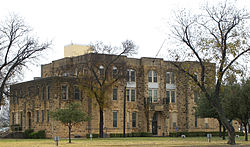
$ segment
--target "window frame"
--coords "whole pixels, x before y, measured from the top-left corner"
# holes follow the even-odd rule
[[[67,84],[63,84],[61,85],[61,98],[62,100],[68,100],[68,85]],[[64,91],[64,86],[65,86],[65,91]],[[65,93],[64,93],[65,92]],[[65,95],[65,96],[64,96]],[[65,98],[64,98],[65,97]]]
[[[136,111],[132,112],[132,128],[136,128],[137,126],[136,121],[137,117],[137,113],[135,112]]]
[[[113,92],[112,96],[112,100],[116,100],[114,101],[118,100],[118,88],[116,86],[114,89],[113,87],[113,91],[112,94]]]
[[[74,85],[74,100],[80,100],[81,96],[81,92],[79,86],[78,85]],[[78,93],[78,98],[76,97],[77,95]]]
[[[157,72],[153,70],[150,70],[148,73],[148,82],[153,83],[157,83],[158,81]]]

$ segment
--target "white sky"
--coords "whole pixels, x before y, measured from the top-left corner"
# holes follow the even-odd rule
[[[0,4],[0,20],[1,20],[10,13],[15,13],[23,17],[28,24],[33,28],[35,33],[42,41],[49,40],[53,40],[52,50],[48,54],[41,62],[41,64],[45,64],[57,59],[63,58],[63,52],[64,46],[71,43],[78,44],[88,44],[97,41],[101,41],[115,45],[120,45],[121,42],[127,39],[133,40],[139,47],[138,54],[136,57],[155,57],[165,38],[167,38],[167,29],[165,25],[166,22],[169,18],[172,10],[180,8],[197,9],[204,0],[66,0],[1,0]],[[31,67],[32,73],[24,77],[25,80],[32,80],[33,77],[40,76],[40,64],[36,67]],[[237,0],[243,5],[250,9],[250,0]],[[215,0],[207,0],[210,1],[217,1]]]

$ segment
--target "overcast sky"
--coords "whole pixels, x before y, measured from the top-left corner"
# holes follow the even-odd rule
[[[165,38],[167,38],[167,32],[166,23],[174,9],[185,8],[194,10],[199,8],[203,0],[66,0],[2,0],[0,4],[0,19],[10,14],[8,13],[15,13],[23,17],[27,23],[32,27],[35,33],[40,39],[42,41],[49,40],[53,41],[52,49],[46,59],[41,61],[41,64],[45,64],[57,59],[63,58],[63,52],[64,46],[71,43],[78,44],[88,44],[97,41],[101,41],[115,45],[120,45],[121,42],[127,39],[133,40],[139,47],[138,55],[135,57],[155,57]],[[36,76],[40,76],[40,65],[37,67],[32,67],[32,75],[26,76],[24,80],[30,80]],[[238,0],[241,4],[250,9],[250,0]],[[163,49],[158,57],[162,57],[164,50]],[[215,0],[207,0],[210,1],[217,1]]]

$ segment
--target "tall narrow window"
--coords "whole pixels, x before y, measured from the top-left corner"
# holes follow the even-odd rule
[[[20,112],[20,124],[21,128],[23,124],[23,114],[24,113]]]
[[[166,91],[166,97],[167,101],[166,99],[167,103],[170,103],[170,91]]]
[[[136,71],[132,69],[128,69],[127,72],[127,82],[135,82],[136,78]]]
[[[126,117],[127,124],[127,128],[130,128],[129,121],[130,123],[129,119],[130,121],[130,114],[131,113],[127,112],[127,119]]]
[[[149,97],[149,102],[152,103],[152,89],[149,89],[148,93]]]
[[[128,89],[127,88],[126,93],[127,101],[130,101],[130,90]]]
[[[62,85],[61,88],[62,92],[61,90],[62,94],[62,99],[68,99],[68,89],[67,85]]]
[[[41,111],[42,118],[42,122],[44,122],[44,110]]]
[[[131,70],[131,82],[135,82],[135,71],[133,70]]]
[[[14,125],[15,121],[15,114],[16,113],[12,112],[12,125]]]
[[[50,118],[49,114],[49,110],[47,110],[47,122],[49,122],[49,118]]]
[[[149,71],[148,76],[148,82],[152,82],[152,71]]]
[[[37,122],[39,122],[39,110],[36,110],[37,116]]]
[[[117,67],[116,68],[114,65],[112,74],[113,78],[117,77],[118,72]]]
[[[117,116],[117,111],[113,111],[113,127],[116,128],[117,128],[117,121],[118,123]]]
[[[74,99],[79,100],[80,98],[80,91],[79,86],[74,86]]]
[[[166,84],[175,84],[175,76],[174,72],[166,72]]]
[[[135,89],[131,89],[131,101],[135,101]]]
[[[47,88],[47,99],[50,99],[50,85],[48,85]]]
[[[157,73],[154,71],[149,71],[148,76],[148,82],[157,82]]]
[[[158,100],[158,98],[157,89],[154,89],[154,93],[153,102],[157,102]]]
[[[117,100],[117,88],[114,88],[113,91],[113,100]]]
[[[101,64],[101,66],[99,66],[99,71],[100,75],[104,75],[104,68]]]
[[[171,102],[174,103],[175,103],[175,91],[171,91]]]
[[[132,112],[132,127],[135,128],[136,128],[136,112]]]
[[[198,126],[198,116],[199,115],[195,114],[195,128],[199,127]]]

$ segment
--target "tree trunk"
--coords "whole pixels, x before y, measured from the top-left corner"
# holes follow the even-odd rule
[[[244,126],[245,134],[245,141],[248,141],[248,135],[247,126],[247,122],[243,122]]]
[[[99,129],[99,137],[102,138],[103,138],[103,111],[100,107],[99,114],[100,112],[100,116]]]
[[[221,134],[221,129],[222,125],[220,120],[218,118],[219,124],[219,137],[223,136]]]
[[[226,130],[224,126],[223,127],[223,135],[222,139],[225,140],[225,130]]]
[[[69,135],[68,133],[69,137],[69,143],[71,143],[71,126],[68,126],[69,130]]]

